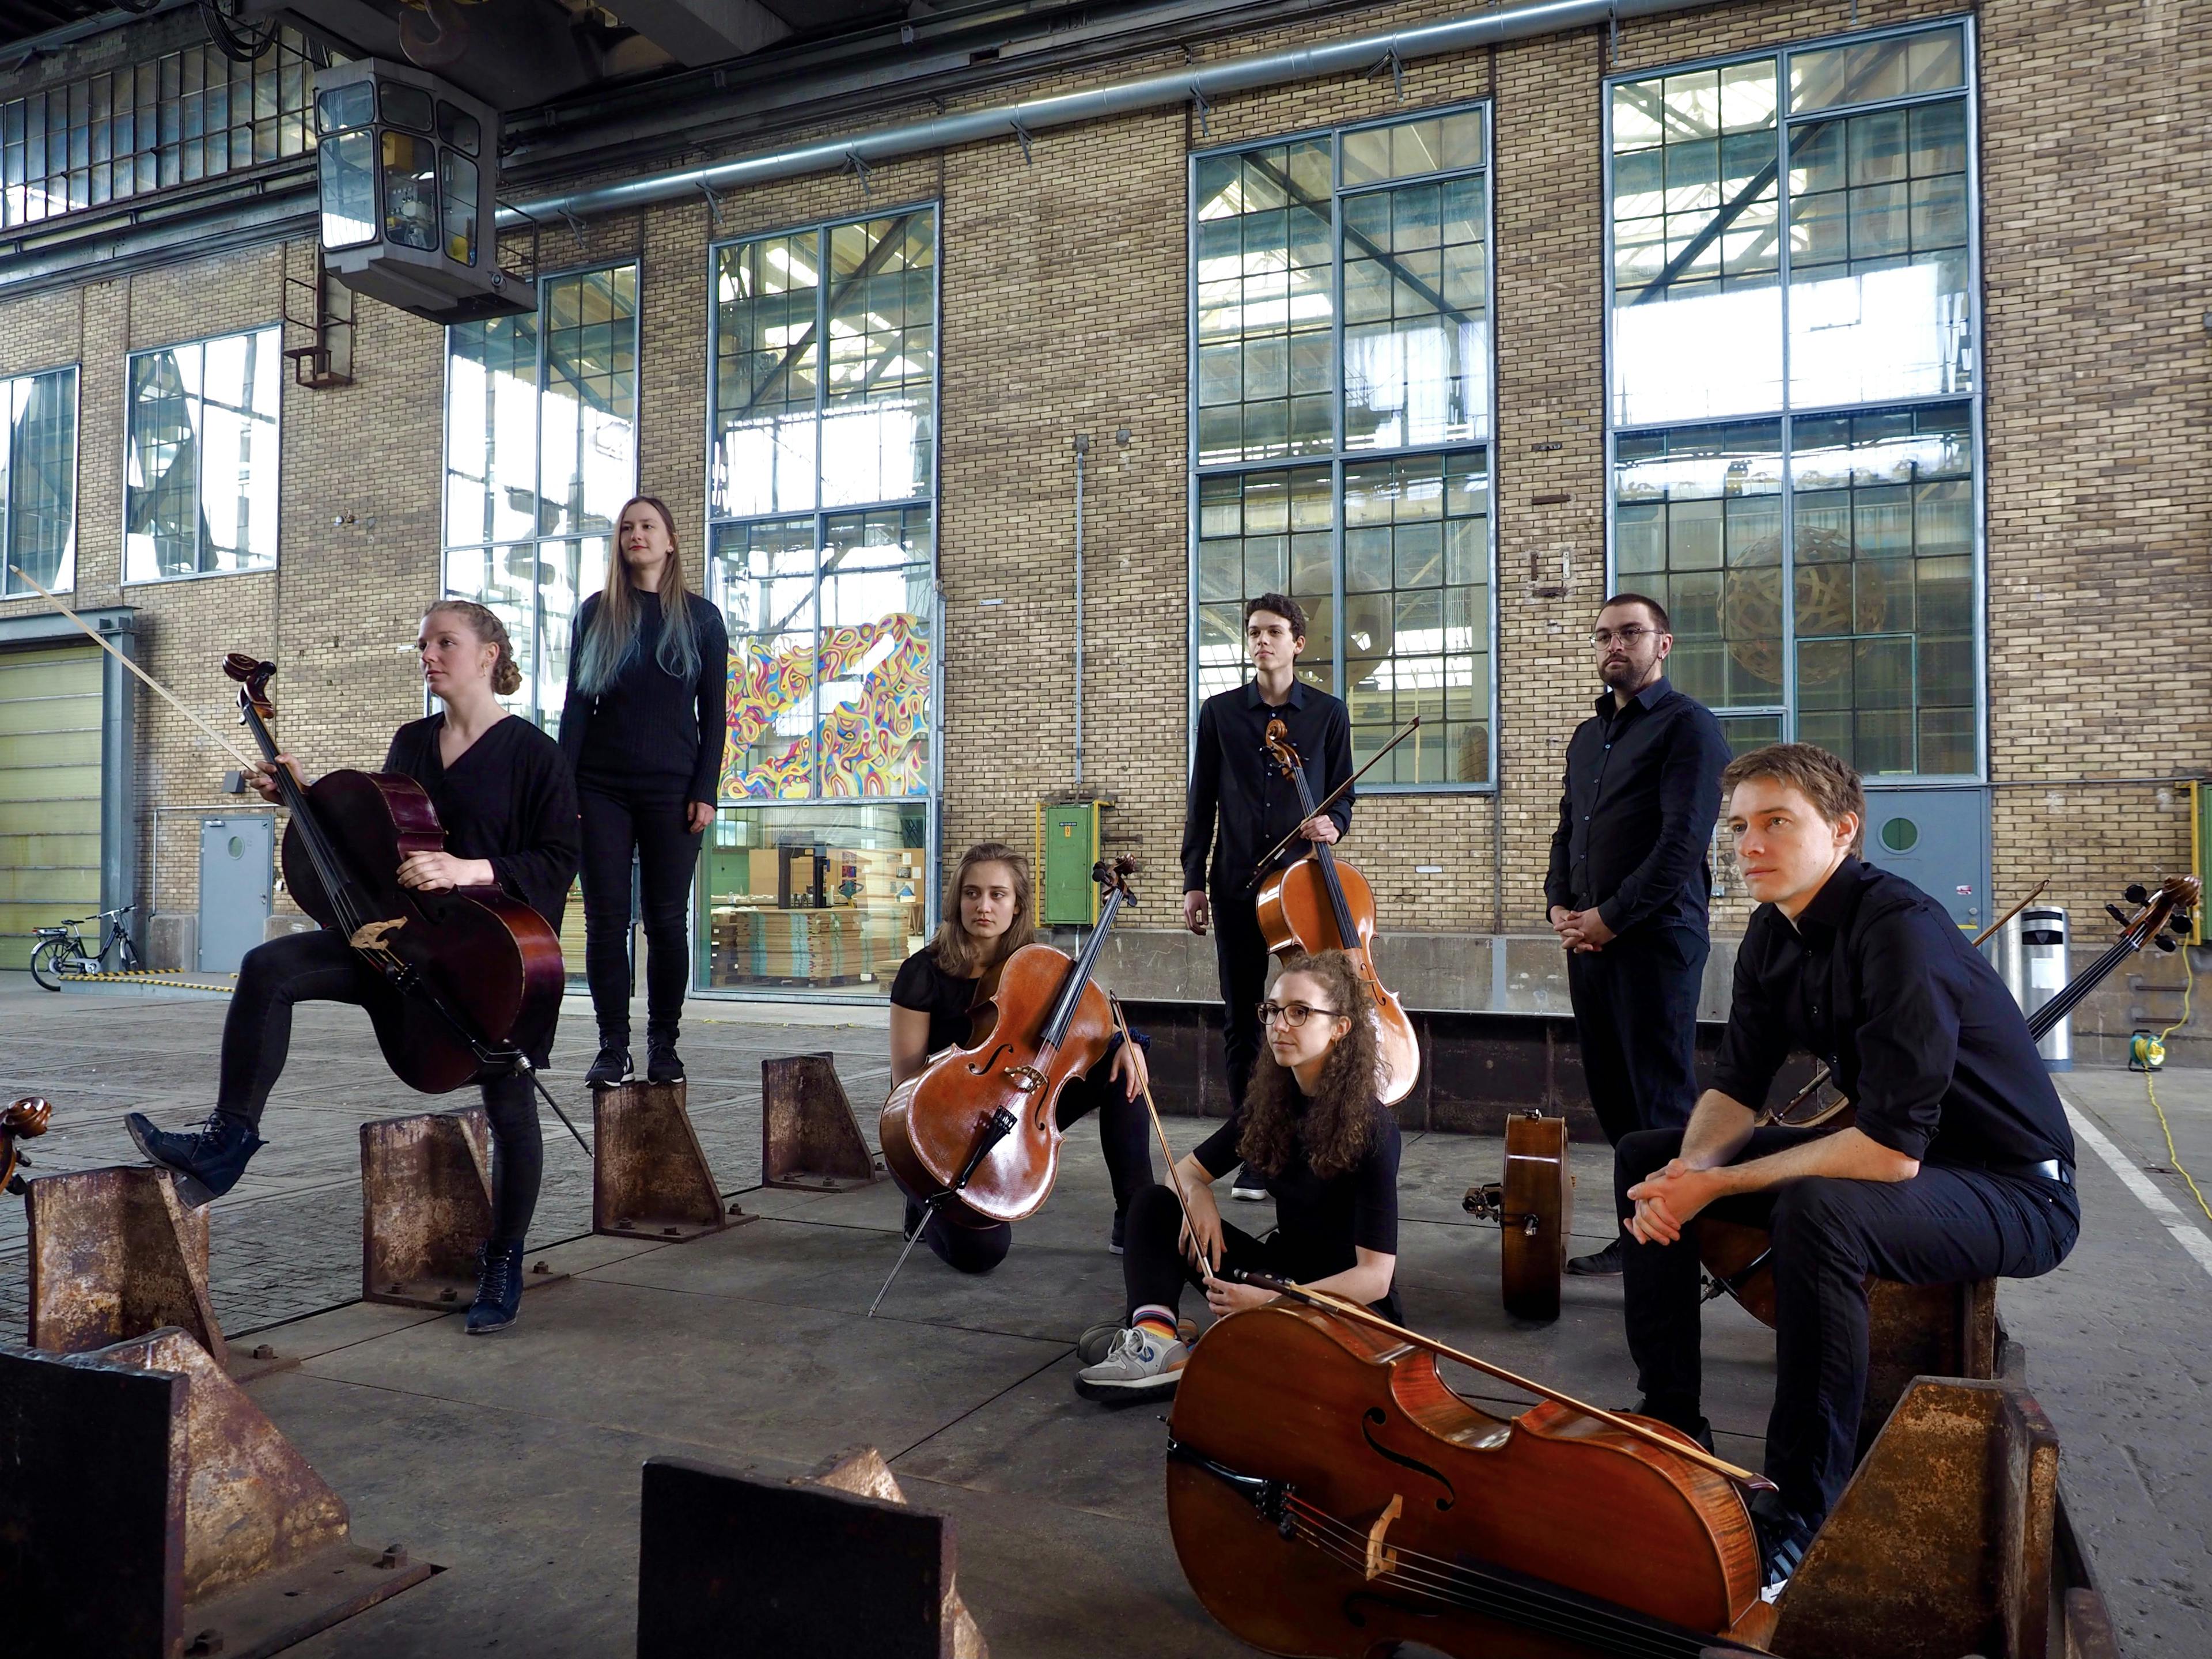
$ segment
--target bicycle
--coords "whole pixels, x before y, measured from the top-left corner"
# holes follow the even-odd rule
[[[59,992],[63,980],[88,977],[109,972],[108,957],[120,945],[119,972],[134,972],[143,966],[138,950],[123,919],[136,909],[133,903],[33,932],[39,941],[30,955],[29,968],[35,981],[48,991]],[[90,950],[76,929],[87,922],[109,924],[107,933],[96,952]]]

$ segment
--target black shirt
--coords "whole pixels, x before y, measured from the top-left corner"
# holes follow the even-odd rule
[[[1283,719],[1290,743],[1299,756],[1310,794],[1318,802],[1352,775],[1347,710],[1340,700],[1294,680],[1285,704],[1268,706],[1255,680],[1209,698],[1200,706],[1181,854],[1185,892],[1206,888],[1209,842],[1214,884],[1220,894],[1242,894],[1262,854],[1304,821],[1295,783],[1282,774],[1265,749],[1264,737],[1270,719]],[[1341,833],[1349,827],[1352,794],[1350,791],[1327,812]]]
[[[1395,1256],[1398,1249],[1398,1178],[1401,1136],[1395,1116],[1377,1101],[1373,1131],[1362,1161],[1348,1172],[1325,1179],[1316,1175],[1307,1162],[1304,1145],[1295,1142],[1285,1170],[1272,1176],[1255,1170],[1277,1206],[1278,1230],[1274,1242],[1291,1257],[1291,1278],[1310,1281],[1355,1267],[1358,1247]],[[1195,1150],[1194,1158],[1208,1174],[1216,1177],[1237,1167],[1243,1120],[1240,1113],[1229,1120]]]
[[[901,964],[890,991],[890,1000],[893,1005],[929,1015],[927,1053],[933,1055],[951,1046],[965,1046],[970,1040],[971,1012],[980,980],[951,975],[938,963],[933,945],[914,953]]]
[[[1603,923],[1618,935],[1640,925],[1685,927],[1705,933],[1711,878],[1706,855],[1720,805],[1719,778],[1731,755],[1713,714],[1662,678],[1618,708],[1610,690],[1597,698],[1595,716],[1578,725],[1568,744],[1559,823],[1553,839],[1545,889],[1547,904],[1580,910],[1595,905]]]
[[[2075,1158],[2074,1140],[2058,1097],[2020,1010],[1997,975],[1936,902],[1900,877],[1847,857],[1792,925],[1771,903],[1759,906],[1749,922],[1735,969],[1734,1001],[1711,1086],[1746,1106],[1759,1109],[1785,1055],[1800,1048],[1830,1063],[1838,1088],[1855,1104],[1856,1127],[1881,1144],[1917,1160],[1953,1166],[2017,1165]]]
[[[633,595],[640,609],[635,645],[610,685],[595,696],[580,693],[575,679],[584,640],[599,613],[602,598],[595,593],[584,601],[572,630],[567,693],[561,723],[561,745],[582,781],[632,793],[710,803],[717,800],[727,726],[727,635],[720,610],[696,594],[686,594],[700,655],[696,678],[688,683],[664,668],[657,657],[663,623],[659,594],[639,590]]]
[[[536,909],[557,933],[581,852],[577,800],[568,766],[555,741],[526,719],[511,714],[492,725],[447,769],[441,760],[439,740],[447,719],[442,712],[401,726],[394,735],[382,770],[411,776],[426,789],[446,833],[446,850],[455,857],[490,861],[501,888]]]

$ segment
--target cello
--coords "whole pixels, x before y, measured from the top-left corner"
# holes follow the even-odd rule
[[[1113,1012],[1092,975],[1118,912],[1134,897],[1128,881],[1135,862],[1125,857],[1094,866],[1091,877],[1106,895],[1094,931],[1075,959],[1048,945],[1031,943],[1006,957],[994,994],[976,1006],[971,1045],[945,1049],[893,1091],[882,1111],[878,1137],[886,1163],[903,1190],[929,1212],[943,1211],[953,1224],[974,1227],[1023,1219],[1042,1206],[1054,1183],[1062,1134],[1057,1115],[1058,1098],[1069,1081],[1085,1073],[1108,1054],[1114,1037]]]
[[[370,1001],[368,1010],[383,1057],[400,1080],[424,1093],[444,1093],[489,1077],[516,1073],[538,1079],[526,1054],[550,1038],[566,986],[558,937],[534,908],[494,886],[429,892],[404,888],[396,878],[400,862],[412,852],[444,850],[444,834],[427,792],[410,776],[337,769],[303,788],[279,756],[267,722],[275,715],[266,689],[276,665],[234,652],[224,659],[224,672],[240,684],[240,716],[268,762],[289,817],[280,854],[283,876],[296,903],[323,927],[338,931],[395,993]]]
[[[19,1166],[30,1164],[30,1159],[20,1152],[18,1141],[45,1134],[51,1122],[52,1104],[43,1097],[27,1097],[17,1099],[0,1113],[0,1189],[20,1195],[25,1190],[18,1172]]]
[[[1238,1638],[1272,1654],[1368,1659],[1413,1642],[1462,1659],[1557,1659],[1601,1653],[1626,1659],[1696,1659],[1700,1653],[1763,1650],[1775,1613],[1761,1598],[1759,1548],[1741,1487],[1770,1484],[1713,1457],[1672,1429],[1644,1418],[1600,1412],[1400,1328],[1355,1304],[1247,1274],[1279,1299],[1221,1319],[1191,1351],[1174,1399],[1166,1484],[1171,1538],[1188,1582],[1206,1609]],[[1437,1370],[1441,1352],[1547,1396],[1516,1418],[1495,1416],[1453,1394]],[[1635,1517],[1633,1547],[1620,1547],[1626,1516]]]
[[[1420,1070],[1419,1040],[1402,1006],[1379,978],[1371,956],[1376,912],[1370,886],[1355,867],[1337,859],[1330,844],[1311,842],[1310,853],[1267,875],[1255,896],[1258,922],[1269,950],[1275,954],[1342,950],[1350,957],[1374,1000],[1382,1071],[1378,1092],[1383,1104],[1395,1106],[1410,1093]],[[1270,719],[1264,737],[1268,753],[1284,775],[1294,783],[1305,822],[1320,812],[1283,720]]]
[[[2122,927],[2114,941],[2026,1021],[2032,1039],[2039,1042],[2124,960],[2155,942],[2163,951],[2175,950],[2202,896],[2201,884],[2194,875],[2166,878],[2156,894],[2134,884],[2124,895],[2136,908],[2131,915],[2109,904],[2106,909]],[[1708,1281],[1702,1299],[1709,1302],[1726,1293],[1768,1327],[1776,1323],[1775,1289],[1771,1265],[1771,1235],[1765,1228],[1703,1214],[1697,1218],[1698,1254]],[[1765,1121],[1790,1127],[1819,1127],[1828,1133],[1850,1127],[1855,1117],[1848,1100],[1827,1087],[1826,1068]],[[2160,937],[2170,922],[2178,937]]]

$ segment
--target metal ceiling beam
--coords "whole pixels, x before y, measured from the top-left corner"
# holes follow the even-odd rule
[[[623,24],[638,31],[685,66],[705,65],[758,52],[792,34],[791,26],[754,0],[618,0],[618,14]]]
[[[515,203],[501,210],[497,222],[504,228],[553,216],[612,211],[698,193],[701,187],[720,191],[842,168],[857,160],[867,166],[963,144],[1035,134],[1042,131],[1306,80],[1369,73],[1386,65],[1717,3],[1719,0],[1538,0],[1419,27],[1190,66],[1187,70],[830,138],[820,142]]]

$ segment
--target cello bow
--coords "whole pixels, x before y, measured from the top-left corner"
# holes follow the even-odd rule
[[[1142,1097],[1166,1164],[1167,1185],[1173,1193],[1183,1218],[1184,1226],[1196,1249],[1198,1262],[1205,1279],[1211,1285],[1216,1277],[1198,1238],[1176,1170],[1176,1160],[1164,1134],[1164,1127],[1151,1091],[1147,1067],[1141,1086]],[[1118,997],[1110,992],[1107,995],[1115,1022],[1126,1046],[1134,1042]]]
[[[1320,1290],[1249,1270],[1232,1270],[1230,1278],[1382,1332],[1443,1358],[1453,1361],[1596,1420],[1707,1469],[1749,1491],[1777,1491],[1771,1480],[1726,1462],[1691,1442],[1650,1426],[1633,1417],[1610,1412],[1397,1324],[1361,1304]]]
[[[1263,880],[1277,858],[1301,836],[1304,823],[1326,812],[1348,793],[1365,774],[1423,723],[1417,714],[1362,766],[1321,800],[1294,830],[1285,836],[1257,860],[1253,875],[1246,884],[1248,892]]]

